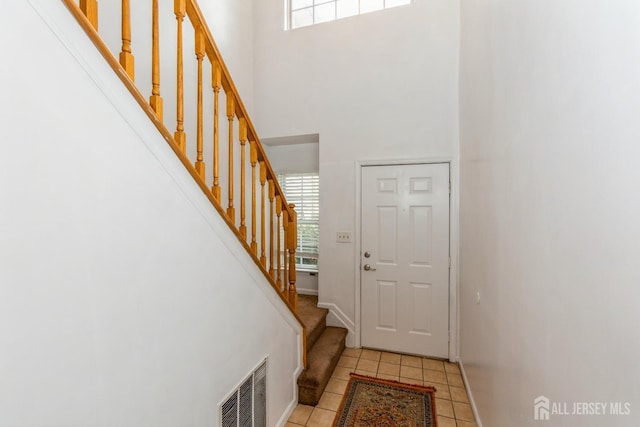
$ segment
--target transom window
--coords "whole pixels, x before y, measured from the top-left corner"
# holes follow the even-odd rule
[[[278,175],[278,181],[285,195],[287,202],[295,204],[295,209],[297,213],[298,233],[298,246],[296,250],[296,269],[310,271],[318,271],[319,225],[319,177],[318,173],[289,173]]]
[[[294,29],[324,22],[332,21],[351,16],[380,10],[409,4],[412,0],[289,0],[289,25],[290,29]]]

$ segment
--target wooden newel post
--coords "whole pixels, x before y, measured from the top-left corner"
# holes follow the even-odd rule
[[[295,253],[297,245],[297,214],[294,209],[296,205],[292,204],[288,204],[291,211],[288,230],[287,240],[287,244],[289,255],[289,293],[288,298],[291,305],[297,313],[297,300],[296,277],[296,270]]]

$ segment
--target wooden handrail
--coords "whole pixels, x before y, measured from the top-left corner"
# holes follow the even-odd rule
[[[141,64],[138,59],[135,70],[131,39],[131,26],[136,22],[130,11],[130,0],[122,0],[121,27],[122,43],[118,61],[97,33],[98,21],[98,0],[60,0],[65,4],[126,87],[132,94],[218,212],[240,241],[249,255],[291,310],[303,329],[303,362],[306,367],[306,353],[303,324],[297,313],[297,299],[295,261],[295,252],[297,244],[297,215],[293,205],[288,203],[240,96],[199,7],[195,0],[174,0],[173,14],[171,19],[175,19],[177,40],[176,46],[175,103],[176,107],[175,134],[171,134],[163,122],[163,99],[160,94],[161,45],[160,24],[162,18],[158,0],[150,0],[152,30],[150,64]],[[183,35],[185,16],[193,27],[195,44],[194,54],[197,65],[197,76],[193,79],[197,84],[197,98],[195,123],[196,148],[194,159],[189,158],[185,121],[185,80]],[[228,177],[220,174],[219,119],[219,97],[225,95],[228,137],[227,164]],[[212,128],[213,172],[211,187],[207,183],[204,155],[205,148],[204,131],[210,119]],[[205,77],[203,71],[205,59],[211,64],[211,83],[213,103],[213,117],[206,118],[204,114],[205,103],[204,98]],[[151,75],[151,95],[147,101],[135,83],[135,71],[142,71]],[[251,169],[251,233],[248,237],[246,219],[246,166],[247,160]],[[236,226],[235,184],[240,187],[240,222]],[[224,208],[221,194],[224,184],[221,180],[226,179],[228,204]],[[240,151],[240,159],[234,157],[234,148],[238,143]],[[248,141],[250,150],[248,161],[244,149]],[[237,137],[234,131],[236,124],[239,131]]]

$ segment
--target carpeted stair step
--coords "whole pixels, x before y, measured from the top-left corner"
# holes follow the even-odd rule
[[[329,310],[317,307],[318,296],[299,295],[298,304],[298,315],[302,320],[306,328],[306,341],[307,349],[311,349],[314,345],[326,327],[326,318]]]
[[[310,350],[307,351],[307,369],[303,371],[297,381],[299,390],[299,403],[314,406],[318,403],[323,392],[345,347],[345,339],[347,334],[347,330],[343,328],[333,327],[327,327]]]

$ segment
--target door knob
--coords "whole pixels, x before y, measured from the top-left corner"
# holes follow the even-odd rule
[[[365,264],[363,268],[366,271],[376,271],[376,269],[374,268],[370,268],[372,267],[368,264]]]

